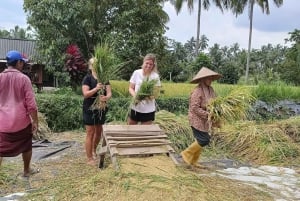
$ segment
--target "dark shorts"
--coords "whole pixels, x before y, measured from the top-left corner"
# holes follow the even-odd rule
[[[106,117],[107,109],[103,110],[93,110],[83,111],[83,121],[84,125],[103,125],[105,123],[106,119]]]
[[[18,155],[22,153],[25,153],[32,150],[32,135],[33,137],[32,130],[32,126],[30,123],[27,127],[19,131],[12,133],[6,133],[0,132],[0,157],[13,157]]]
[[[211,138],[208,132],[206,132],[200,131],[196,129],[193,127],[191,127],[193,132],[193,134],[199,145],[201,145],[203,147],[209,144],[210,142],[210,138]]]
[[[141,113],[131,109],[129,116],[133,121],[140,122],[154,121],[155,119],[155,112],[147,113]]]

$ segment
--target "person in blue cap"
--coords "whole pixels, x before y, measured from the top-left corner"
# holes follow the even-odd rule
[[[29,78],[21,72],[27,60],[20,52],[14,50],[8,52],[6,56],[7,64],[7,68],[0,75],[0,142],[0,166],[2,161],[2,157],[13,157],[22,153],[22,155],[24,166],[24,171],[23,176],[27,177],[35,172],[30,166],[32,154],[32,141],[33,133],[37,132],[38,126],[38,110],[32,85]]]

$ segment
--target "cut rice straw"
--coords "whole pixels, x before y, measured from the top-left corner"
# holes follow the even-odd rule
[[[226,96],[224,97],[217,97],[213,99],[208,103],[207,108],[209,112],[209,121],[213,124],[211,125],[217,124],[221,122],[231,122],[237,120],[246,119],[248,110],[251,106],[251,104],[255,101],[255,97],[251,95],[251,91],[247,88],[245,87],[241,87],[233,90]]]

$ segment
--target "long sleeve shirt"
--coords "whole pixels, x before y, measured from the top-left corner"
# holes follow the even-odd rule
[[[4,71],[0,74],[0,132],[13,133],[21,130],[28,126],[31,122],[30,113],[36,111],[37,111],[37,106],[34,93],[30,79],[25,75],[16,69],[9,68]]]
[[[208,132],[209,128],[208,115],[208,111],[206,110],[206,106],[210,99],[215,98],[215,93],[212,87],[210,86],[205,85],[204,83],[200,83],[192,92],[190,96],[189,103],[189,110],[188,115],[189,121],[191,126],[200,131]]]

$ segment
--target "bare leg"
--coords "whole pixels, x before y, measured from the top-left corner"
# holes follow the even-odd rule
[[[95,125],[95,131],[93,139],[93,153],[96,157],[96,153],[97,147],[101,139],[102,129],[103,131],[102,126],[103,125]]]
[[[127,123],[129,125],[135,125],[139,122],[133,120],[129,117],[128,116]]]
[[[142,125],[151,125],[152,123],[152,121],[149,121],[145,122],[141,122]]]
[[[31,173],[30,170],[31,172],[30,167],[30,163],[32,155],[32,150],[27,152],[22,153],[22,156],[24,164],[24,172],[23,176],[27,177],[30,176]]]
[[[95,164],[95,161],[94,161],[92,153],[93,149],[93,141],[95,129],[94,126],[85,125],[86,129],[86,139],[85,143],[86,155],[88,160],[88,164],[92,164],[91,165]]]

